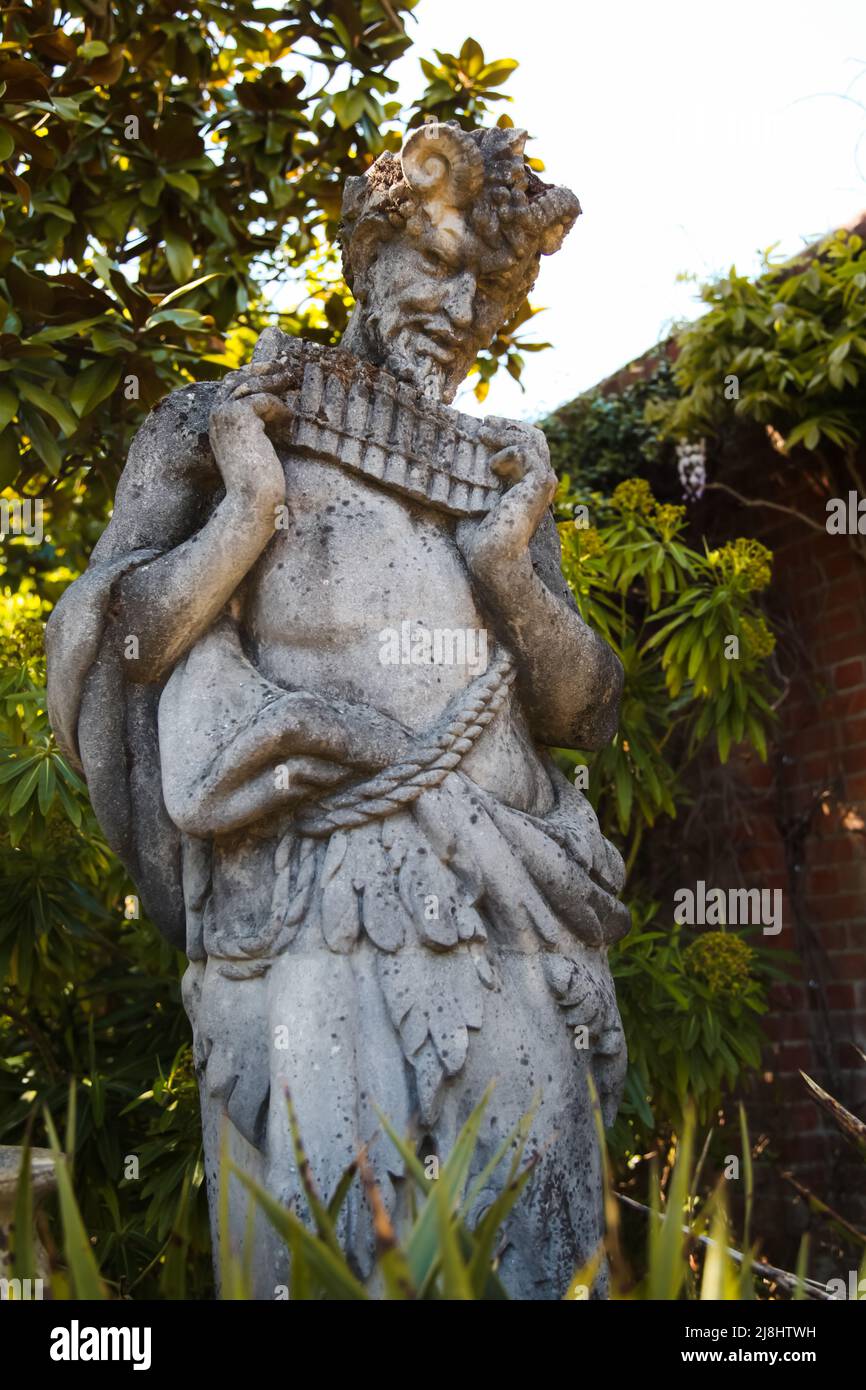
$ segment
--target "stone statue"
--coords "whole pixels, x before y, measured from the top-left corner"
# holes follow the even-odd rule
[[[408,1197],[402,1159],[382,1132],[377,1108],[428,1155],[446,1156],[461,1125],[495,1079],[478,1153],[480,1167],[537,1100],[529,1147],[541,1154],[531,1185],[512,1216],[499,1272],[512,1298],[558,1298],[601,1239],[600,1165],[587,1081],[591,1070],[608,1122],[616,1114],[626,1056],[606,948],[627,929],[622,862],[583,795],[553,766],[547,747],[600,748],[615,732],[621,684],[619,660],[581,619],[561,574],[551,502],[555,486],[543,433],[525,423],[467,417],[448,406],[474,360],[533,286],[541,255],[556,251],[581,210],[572,192],[543,183],[524,162],[525,132],[430,123],[346,184],[341,247],[356,306],[340,349],[323,348],[267,329],[248,368],[172,393],[139,429],[118,488],[114,513],[84,575],[65,592],[48,625],[49,706],[59,745],[87,779],[95,811],[155,922],[190,957],[184,988],[199,1074],[207,1176],[215,1226],[222,1133],[236,1163],[303,1214],[284,1101],[289,1088],[319,1191],[327,1197],[363,1144],[392,1215],[399,1221]],[[374,1240],[367,1202],[358,1183],[342,1213],[341,1235],[361,1278],[371,1273]],[[286,1279],[286,1252],[262,1218],[255,1235],[256,1297],[271,1298]],[[248,1197],[231,1183],[230,1238],[242,1243]]]

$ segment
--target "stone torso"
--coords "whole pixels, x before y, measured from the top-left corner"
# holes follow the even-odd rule
[[[286,458],[287,515],[239,594],[242,639],[255,666],[274,684],[369,704],[418,733],[431,726],[454,695],[467,686],[479,670],[460,660],[385,662],[383,632],[399,632],[408,620],[412,630],[485,632],[489,657],[497,641],[474,598],[469,576],[455,541],[453,518],[388,492],[333,465],[292,454]],[[517,697],[512,696],[510,709],[465,760],[464,769],[480,785],[521,809],[543,812],[552,803],[549,780],[536,751]]]

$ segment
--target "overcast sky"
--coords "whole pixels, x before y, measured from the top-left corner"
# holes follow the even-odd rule
[[[395,71],[407,101],[424,89],[417,58],[436,47],[454,52],[468,34],[478,40],[488,58],[514,56],[521,64],[504,88],[515,100],[503,109],[533,136],[527,149],[547,164],[546,178],[569,185],[580,197],[584,213],[557,256],[546,259],[532,299],[549,308],[536,318],[537,336],[553,341],[554,350],[526,358],[525,395],[503,374],[493,384],[484,411],[533,419],[592,385],[657,341],[673,322],[699,313],[694,286],[676,282],[682,272],[706,278],[734,263],[742,271],[758,268],[761,249],[776,242],[788,253],[832,227],[848,222],[866,203],[866,184],[856,162],[866,172],[866,113],[855,102],[866,99],[866,8],[862,0],[729,0],[723,5],[701,0],[620,0],[614,5],[571,0],[422,0],[412,24],[416,45]],[[464,393],[454,404],[473,411],[472,398]]]

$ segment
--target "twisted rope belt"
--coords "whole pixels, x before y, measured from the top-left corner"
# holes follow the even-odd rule
[[[459,763],[496,716],[505,701],[516,674],[514,660],[506,653],[501,653],[485,673],[470,685],[459,700],[448,724],[428,744],[414,751],[412,757],[387,768],[371,779],[330,795],[307,807],[296,817],[295,825],[304,835],[323,839],[336,831],[355,828],[371,821],[388,817],[406,808],[426,790],[439,785]]]

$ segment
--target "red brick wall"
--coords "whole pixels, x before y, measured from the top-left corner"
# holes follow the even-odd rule
[[[747,508],[717,491],[706,495],[702,518],[720,540],[738,534],[756,536],[775,551],[774,580],[767,597],[771,620],[780,633],[779,668],[788,685],[767,766],[751,756],[740,759],[740,770],[751,791],[747,831],[737,830],[734,850],[748,886],[783,889],[784,924],[781,936],[764,938],[767,945],[796,952],[792,983],[773,987],[765,1079],[749,1104],[752,1122],[765,1129],[769,1142],[758,1229],[783,1231],[789,1257],[792,1238],[809,1223],[806,1208],[778,1173],[786,1169],[861,1229],[866,1227],[866,1167],[810,1098],[799,1072],[805,1070],[852,1111],[866,1117],[866,1065],[851,1044],[866,1048],[866,559],[856,555],[848,537],[827,535],[824,499],[806,484],[804,475],[760,440],[726,461],[716,474],[747,497],[768,499],[806,514],[823,529],[818,532],[794,517],[762,508]],[[831,1253],[824,1242],[826,1269],[842,1254]],[[821,1245],[822,1223],[811,1222]]]

